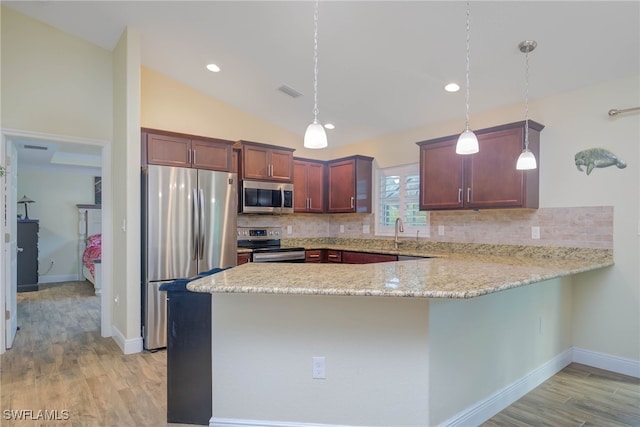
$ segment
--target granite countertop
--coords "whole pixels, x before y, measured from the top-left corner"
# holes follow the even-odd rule
[[[308,249],[319,248],[433,257],[422,259],[371,264],[267,263],[247,263],[220,273],[190,282],[187,286],[190,291],[216,293],[247,293],[315,295],[417,297],[430,298],[471,298],[555,278],[602,268],[613,265],[613,251],[602,249],[559,248],[500,245],[478,245],[431,243],[412,246],[406,243],[398,250],[393,249],[393,242],[386,240],[344,241],[313,241],[303,242],[291,239],[287,246],[302,246]]]

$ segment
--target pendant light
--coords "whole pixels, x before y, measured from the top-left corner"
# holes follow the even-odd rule
[[[456,146],[456,153],[465,155],[477,153],[479,149],[478,141],[476,136],[470,128],[469,123],[469,114],[470,106],[469,102],[470,92],[470,2],[467,0],[466,7],[466,31],[467,33],[466,44],[466,122],[465,130],[458,138]]]
[[[314,8],[314,110],[313,108],[314,120],[307,128],[304,137],[304,148],[319,149],[327,147],[327,136],[323,126],[318,120],[318,88],[317,90],[318,82],[318,11],[319,1],[316,0]]]
[[[525,40],[518,45],[521,52],[525,53],[525,137],[524,144],[525,146],[517,161],[516,168],[518,170],[530,170],[538,168],[535,156],[529,149],[529,143],[528,106],[529,76],[529,52],[533,51],[537,45],[536,41]]]

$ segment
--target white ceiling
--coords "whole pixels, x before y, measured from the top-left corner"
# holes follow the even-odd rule
[[[142,35],[142,64],[275,124],[302,135],[313,117],[313,1],[67,1],[3,1],[2,4],[112,51],[126,26],[138,29]],[[336,146],[347,144],[458,117],[464,127],[465,93],[464,86],[466,25],[465,2],[455,1],[319,1],[319,120],[334,123],[337,129],[328,132],[329,144]],[[471,1],[471,114],[524,101],[524,57],[517,44],[525,39],[536,39],[539,47],[530,54],[530,100],[624,76],[640,74],[640,1]],[[304,94],[294,100],[276,89],[285,84]],[[451,81],[459,82],[463,89],[455,94],[446,93],[442,86]],[[223,70],[215,75],[204,68],[207,63],[216,62]],[[602,106],[603,110],[631,107],[626,105]]]

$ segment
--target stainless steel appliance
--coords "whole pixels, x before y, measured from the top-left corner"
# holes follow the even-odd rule
[[[281,240],[282,230],[278,227],[238,227],[237,236],[237,247],[248,248],[252,249],[252,262],[305,262],[305,249],[300,247],[281,247]]]
[[[283,183],[243,180],[240,198],[241,213],[274,213],[278,214],[293,213],[293,200],[294,196],[293,191],[293,184],[289,183]]]
[[[142,265],[143,339],[146,350],[166,347],[166,292],[158,290],[161,284],[181,278],[191,278],[202,272],[217,268],[235,266],[237,262],[237,242],[235,236],[237,225],[237,199],[236,174],[186,168],[150,165],[142,169]]]

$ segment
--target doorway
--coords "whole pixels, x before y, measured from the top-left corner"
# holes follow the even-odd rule
[[[87,153],[99,153],[97,175],[101,176],[102,224],[102,236],[103,234],[101,279],[102,287],[100,296],[101,316],[101,337],[111,337],[111,243],[112,225],[110,209],[111,203],[111,170],[110,143],[105,141],[24,131],[3,129],[2,134],[2,143],[0,149],[0,158],[3,158],[7,174],[2,180],[5,196],[0,202],[0,208],[4,214],[1,226],[3,237],[0,241],[0,248],[2,272],[2,285],[0,291],[0,306],[4,307],[6,315],[0,317],[0,329],[4,335],[0,343],[0,354],[10,348],[18,325],[13,321],[16,317],[16,273],[17,265],[15,261],[17,252],[15,224],[20,213],[17,208],[18,174],[20,155],[26,144],[43,151],[54,150],[68,157],[70,153],[77,153],[76,159],[87,158]],[[45,270],[49,260],[44,260]],[[44,264],[40,259],[40,266]],[[24,158],[32,156],[23,155]]]

